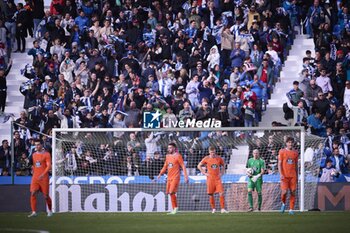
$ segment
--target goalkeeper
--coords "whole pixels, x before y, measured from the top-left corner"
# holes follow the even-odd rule
[[[262,186],[263,182],[262,175],[264,174],[265,168],[265,162],[264,160],[260,158],[259,150],[255,149],[254,151],[253,149],[253,158],[250,158],[247,163],[247,168],[251,168],[252,169],[252,173],[247,174],[249,178],[248,183],[248,195],[249,209],[248,213],[249,212],[253,211],[253,198],[252,193],[255,189],[256,190],[258,194],[258,208],[259,212],[261,210],[262,200]]]

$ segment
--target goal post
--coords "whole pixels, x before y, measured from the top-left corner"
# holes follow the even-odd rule
[[[227,210],[232,211],[245,211],[247,207],[247,178],[245,174],[245,165],[253,149],[260,149],[261,157],[265,160],[267,173],[263,177],[264,181],[263,190],[263,210],[277,210],[280,206],[279,174],[277,168],[277,158],[278,150],[284,147],[284,141],[287,136],[295,137],[295,146],[299,153],[299,175],[297,208],[301,211],[314,208],[314,204],[317,185],[319,164],[322,156],[322,145],[324,139],[307,134],[302,127],[244,127],[240,128],[164,128],[154,129],[132,128],[96,128],[52,129],[52,165],[51,192],[54,212],[150,212],[154,211],[163,212],[171,209],[170,200],[165,193],[166,174],[158,181],[157,176],[164,163],[168,142],[175,142],[179,152],[183,157],[190,177],[189,184],[185,184],[182,177],[178,193],[179,209],[186,211],[209,211],[209,203],[206,191],[206,177],[200,174],[196,167],[199,161],[208,154],[208,146],[214,146],[225,161],[225,174],[222,178],[224,185]],[[306,159],[304,151],[309,151]]]

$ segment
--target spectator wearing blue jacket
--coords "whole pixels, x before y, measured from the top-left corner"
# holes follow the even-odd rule
[[[201,84],[198,85],[199,95],[199,103],[202,103],[203,98],[205,98],[209,100],[210,101],[212,99],[213,95],[213,87],[210,87],[209,81],[205,80],[199,83]]]
[[[321,113],[318,111],[315,112],[315,113],[311,115],[307,118],[307,122],[309,126],[310,128],[311,126],[311,133],[318,136],[322,137],[326,137],[326,127],[324,123],[324,122],[321,121]]]
[[[263,108],[263,102],[265,102],[266,98],[266,85],[263,81],[259,80],[259,76],[256,74],[255,74],[252,81],[250,83],[251,90],[256,93],[257,98],[255,106],[256,119],[258,123],[259,122],[261,121],[261,115]]]
[[[89,25],[89,18],[85,16],[85,14],[83,10],[81,10],[79,11],[79,15],[76,19],[75,17],[75,24],[78,25],[79,30],[81,33],[84,29],[84,27],[88,27]]]
[[[44,55],[45,53],[45,51],[41,48],[40,47],[39,42],[38,40],[34,40],[33,43],[33,48],[30,49],[27,54],[31,56],[33,56],[33,61],[35,60],[38,54],[40,54]]]
[[[85,13],[86,17],[91,18],[92,14],[94,13],[94,9],[91,3],[91,1],[87,1],[84,5],[84,2],[81,6],[82,11]]]
[[[350,18],[350,14],[349,13],[348,8],[345,4],[339,11],[337,17],[338,15],[338,23],[341,31],[344,30],[345,26]]]
[[[233,49],[230,56],[231,60],[231,67],[241,67],[243,64],[244,60],[246,56],[245,51],[240,48],[240,44],[241,43],[237,42],[235,44],[235,49]]]

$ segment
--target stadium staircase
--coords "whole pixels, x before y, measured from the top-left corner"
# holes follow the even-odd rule
[[[262,117],[262,121],[260,122],[259,126],[264,127],[270,127],[272,122],[276,121],[287,125],[287,122],[284,118],[284,113],[282,107],[287,100],[286,93],[291,90],[293,86],[292,84],[294,80],[301,81],[299,73],[301,72],[302,68],[302,61],[305,54],[306,50],[314,51],[314,46],[313,39],[308,39],[308,35],[296,35],[294,42],[280,74],[280,81],[276,83],[271,98],[268,102],[267,108]]]
[[[20,113],[23,109],[24,100],[24,96],[20,93],[19,88],[22,82],[29,80],[22,75],[21,76],[21,71],[25,66],[27,64],[32,64],[33,59],[32,56],[28,56],[27,53],[29,49],[33,47],[33,38],[26,38],[26,48],[27,48],[25,53],[12,53],[10,58],[14,61],[11,69],[7,77],[7,87],[8,85],[5,113],[4,115],[0,117],[0,143],[4,139],[10,140],[11,136],[10,137],[11,131],[11,122],[13,118],[17,119]],[[8,121],[4,123],[5,118],[10,118]],[[15,117],[9,117],[12,113]]]

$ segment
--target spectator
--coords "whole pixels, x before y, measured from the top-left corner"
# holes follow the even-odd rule
[[[152,168],[153,174],[151,175],[155,176],[159,173],[162,168],[164,164],[164,160],[161,157],[161,155],[159,151],[156,151],[155,153],[154,151]]]
[[[191,104],[193,110],[194,109],[199,105],[199,99],[198,101],[199,95],[198,97],[199,90],[198,88],[199,84],[198,79],[198,75],[194,75],[191,80],[187,85],[186,88],[186,92],[188,96],[188,98]]]
[[[337,172],[332,163],[332,161],[331,159],[327,159],[326,162],[326,167],[322,168],[321,172],[321,176],[319,182],[335,182],[336,176],[337,176]]]
[[[307,119],[308,126],[310,127],[312,135],[313,134],[321,137],[325,137],[326,135],[326,131],[325,120],[322,120],[321,116],[322,116],[320,112],[318,111],[314,112],[316,113],[310,115]]]
[[[325,99],[325,94],[319,91],[317,99],[314,102],[312,106],[312,110],[313,112],[317,111],[321,113],[322,117],[326,115],[326,113],[329,108],[329,101],[326,97]]]
[[[303,95],[303,93],[301,89],[299,89],[299,83],[298,81],[294,81],[293,84],[293,89],[288,92],[287,95],[287,96],[289,100],[292,104],[294,106],[296,106],[299,101]]]
[[[220,61],[220,56],[217,46],[213,46],[210,50],[210,53],[208,57],[207,56],[207,61],[209,62],[208,66],[208,70],[213,69],[215,65],[219,65]]]
[[[198,86],[199,94],[199,103],[201,103],[202,105],[203,99],[207,99],[209,102],[212,99],[213,95],[213,90],[215,90],[213,86],[208,80],[203,80],[205,81],[200,82]]]
[[[227,109],[227,104],[223,102],[219,104],[219,110],[216,112],[215,117],[217,120],[221,121],[221,127],[228,127],[230,126],[228,110]]]
[[[152,181],[154,178],[152,169],[153,165],[153,160],[151,156],[147,156],[146,154],[146,158],[141,165],[140,170],[140,175],[144,176],[148,176]]]
[[[310,79],[310,84],[307,89],[306,92],[306,97],[305,95],[307,102],[308,100],[309,106],[313,106],[314,102],[318,100],[319,99],[318,96],[319,93],[323,93],[321,87],[319,87],[316,83],[316,81],[312,79],[311,81]]]
[[[274,81],[274,73],[268,62],[268,58],[267,60],[266,58],[262,60],[262,64],[261,65],[258,69],[257,74],[260,80],[264,83],[265,83],[266,93],[267,97],[269,97],[271,92],[271,88],[273,87]]]
[[[75,19],[75,23],[78,27],[80,32],[82,32],[84,29],[84,27],[88,27],[90,23],[89,22],[89,18],[87,17],[86,16],[84,11],[82,10],[78,10],[79,16]]]
[[[64,114],[62,114],[62,110],[63,109],[59,108],[56,113],[55,113],[60,120],[61,120],[61,124],[60,127],[63,128],[80,128],[80,126],[78,122],[79,121],[78,116],[72,116],[71,111],[72,110],[68,109],[69,108],[64,109]]]
[[[334,148],[333,151],[333,152],[329,159],[331,160],[334,167],[338,173],[342,174],[346,174],[347,172],[346,168],[347,166],[348,161],[344,158],[344,155],[340,154],[338,148]]]
[[[293,106],[290,101],[287,101],[288,107],[293,110],[293,118],[291,124],[293,126],[302,126],[307,127],[307,124],[308,112],[304,107],[304,103],[301,99],[297,102],[297,106]]]
[[[187,166],[186,164],[187,173],[189,176],[193,176],[197,175],[197,171],[196,164],[197,166],[201,159],[201,151],[190,148],[188,152],[187,151],[186,156]]]
[[[242,108],[242,104],[241,100],[236,96],[238,95],[233,94],[232,96],[231,94],[231,99],[229,102],[228,107],[228,111],[229,117],[230,127],[237,127],[241,126],[241,123],[243,119],[241,110]]]
[[[134,133],[130,133],[130,136],[129,134],[130,141],[127,142],[127,146],[129,147],[130,145],[131,151],[130,149],[130,154],[132,154],[131,150],[134,151],[139,151],[141,147],[141,146],[140,142],[137,141],[136,134]]]
[[[330,91],[333,91],[332,85],[331,84],[330,79],[327,75],[326,77],[326,69],[323,68],[319,71],[321,71],[321,75],[320,76],[316,78],[316,84],[321,87],[322,90],[324,94],[326,94]]]
[[[234,40],[234,36],[232,35],[229,27],[225,27],[222,31],[221,46],[222,51],[221,52],[222,55],[221,58],[222,59],[224,68],[231,66],[229,58],[231,52],[233,48]]]
[[[166,108],[166,112],[167,113],[163,114],[163,125],[164,127],[168,127],[173,128],[173,127],[177,126],[177,122],[178,122],[176,115],[173,113],[171,108],[169,107]]]
[[[154,158],[153,157],[154,153],[160,149],[157,142],[160,140],[161,136],[161,134],[155,134],[152,132],[150,132],[145,140],[146,152],[146,157]]]
[[[17,50],[14,52],[19,52],[24,53],[26,45],[25,44],[25,38],[27,35],[26,29],[27,30],[26,24],[27,12],[24,8],[22,3],[18,3],[17,6],[16,18],[16,34],[17,46]]]
[[[178,116],[179,120],[192,119],[196,118],[195,117],[195,114],[191,107],[190,103],[187,101],[186,100],[183,104],[183,109],[181,110],[180,111]]]
[[[247,127],[253,127],[254,125],[255,113],[255,109],[253,107],[253,103],[252,101],[248,101],[247,105],[244,105],[244,110],[245,108],[244,115],[244,126]]]
[[[230,56],[231,60],[231,67],[241,67],[246,56],[245,52],[239,47],[241,46],[239,42],[237,42],[235,43],[235,47],[232,51]]]
[[[74,145],[70,150],[65,156],[65,170],[66,174],[71,176],[74,175],[77,170],[78,169],[77,160],[78,155],[76,151],[76,147]]]
[[[0,115],[1,115],[5,112],[7,93],[7,82],[6,78],[11,69],[12,65],[12,60],[10,60],[9,65],[5,71],[5,68],[0,66]]]
[[[196,115],[196,119],[199,120],[204,121],[209,119],[213,117],[212,114],[213,114],[208,102],[203,100],[200,108],[197,110]]]
[[[0,175],[4,175],[5,171],[10,169],[11,163],[11,151],[8,140],[2,140],[2,144],[0,147]]]
[[[306,97],[306,92],[308,89],[310,84],[311,76],[309,74],[309,70],[307,69],[303,69],[301,73],[301,79],[302,79],[299,85],[300,90],[305,94],[304,96]]]
[[[25,152],[23,152],[18,162],[18,166],[16,170],[16,175],[19,176],[26,176],[30,175],[31,171],[31,166],[32,166],[29,159],[28,158]]]
[[[64,6],[64,1],[62,0],[54,0],[51,2],[50,9],[50,13],[53,15],[59,15],[63,12]]]
[[[266,84],[260,80],[259,79],[258,75],[254,75],[254,77],[252,81],[250,83],[251,90],[255,93],[257,98],[256,101],[255,107],[256,113],[256,124],[260,121],[261,121],[262,112],[265,107],[266,99],[267,101],[266,88]]]
[[[344,106],[348,109],[350,109],[350,81],[348,81],[350,80],[346,81],[345,85],[346,85],[345,87],[343,101]]]
[[[260,67],[262,63],[263,59],[263,53],[260,48],[258,44],[254,44],[253,47],[253,48],[250,55],[251,60],[255,67]]]
[[[126,111],[126,115],[127,114],[125,119],[125,123],[128,128],[133,127],[138,127],[141,115],[140,117],[140,110],[136,108],[136,104],[135,102],[131,102],[130,104],[130,108]]]

